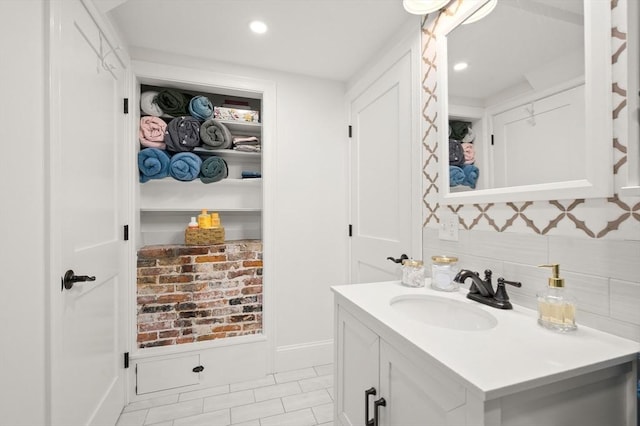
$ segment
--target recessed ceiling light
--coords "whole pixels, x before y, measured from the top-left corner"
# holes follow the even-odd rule
[[[255,20],[257,21],[252,21],[249,25],[250,29],[255,33],[260,34],[262,34],[266,32],[268,28],[266,24],[264,22]]]
[[[454,71],[461,71],[467,68],[468,66],[469,65],[465,62],[458,62],[460,63],[456,63],[453,67]]]

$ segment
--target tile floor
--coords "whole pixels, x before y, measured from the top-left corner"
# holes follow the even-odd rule
[[[258,380],[225,385],[132,403],[125,407],[116,426],[141,426],[145,425],[166,426],[228,426],[311,426],[316,425],[333,426],[333,364],[273,374]]]

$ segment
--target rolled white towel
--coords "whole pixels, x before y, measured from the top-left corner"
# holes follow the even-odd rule
[[[158,91],[146,91],[141,94],[140,103],[140,107],[142,111],[146,114],[157,117],[161,117],[165,114],[155,101],[156,96],[158,95]]]
[[[475,135],[471,127],[469,126],[467,129],[467,134],[462,138],[461,142],[466,143],[470,143],[474,141],[475,137]]]

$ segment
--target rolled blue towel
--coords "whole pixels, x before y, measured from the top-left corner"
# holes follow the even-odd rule
[[[479,175],[479,171],[478,167],[472,164],[462,166],[462,170],[464,174],[464,179],[462,184],[470,187],[475,189]]]
[[[465,175],[461,167],[455,166],[449,166],[449,177],[450,187],[452,187],[457,186],[462,184],[465,178]]]
[[[197,178],[200,172],[202,163],[202,159],[194,153],[188,152],[184,152],[173,155],[171,158],[169,169],[169,174],[174,178],[181,181],[191,181]]]
[[[191,115],[201,121],[205,121],[213,116],[213,106],[211,102],[207,97],[203,96],[195,96],[190,100],[188,108]]]
[[[170,157],[164,150],[153,148],[145,148],[139,151],[138,156],[139,179],[141,183],[147,182],[151,179],[161,179],[169,176]]]
[[[227,177],[228,175],[228,170],[226,162],[221,157],[211,156],[204,160],[202,164],[200,175],[200,180],[204,183],[211,183],[219,181]]]

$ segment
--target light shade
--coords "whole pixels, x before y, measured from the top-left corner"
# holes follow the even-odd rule
[[[462,23],[467,24],[475,22],[485,17],[490,13],[491,13],[496,6],[498,0],[490,0],[486,3]]]
[[[412,14],[422,15],[430,13],[436,11],[440,9],[450,2],[450,0],[403,0],[404,9],[408,12]]]

